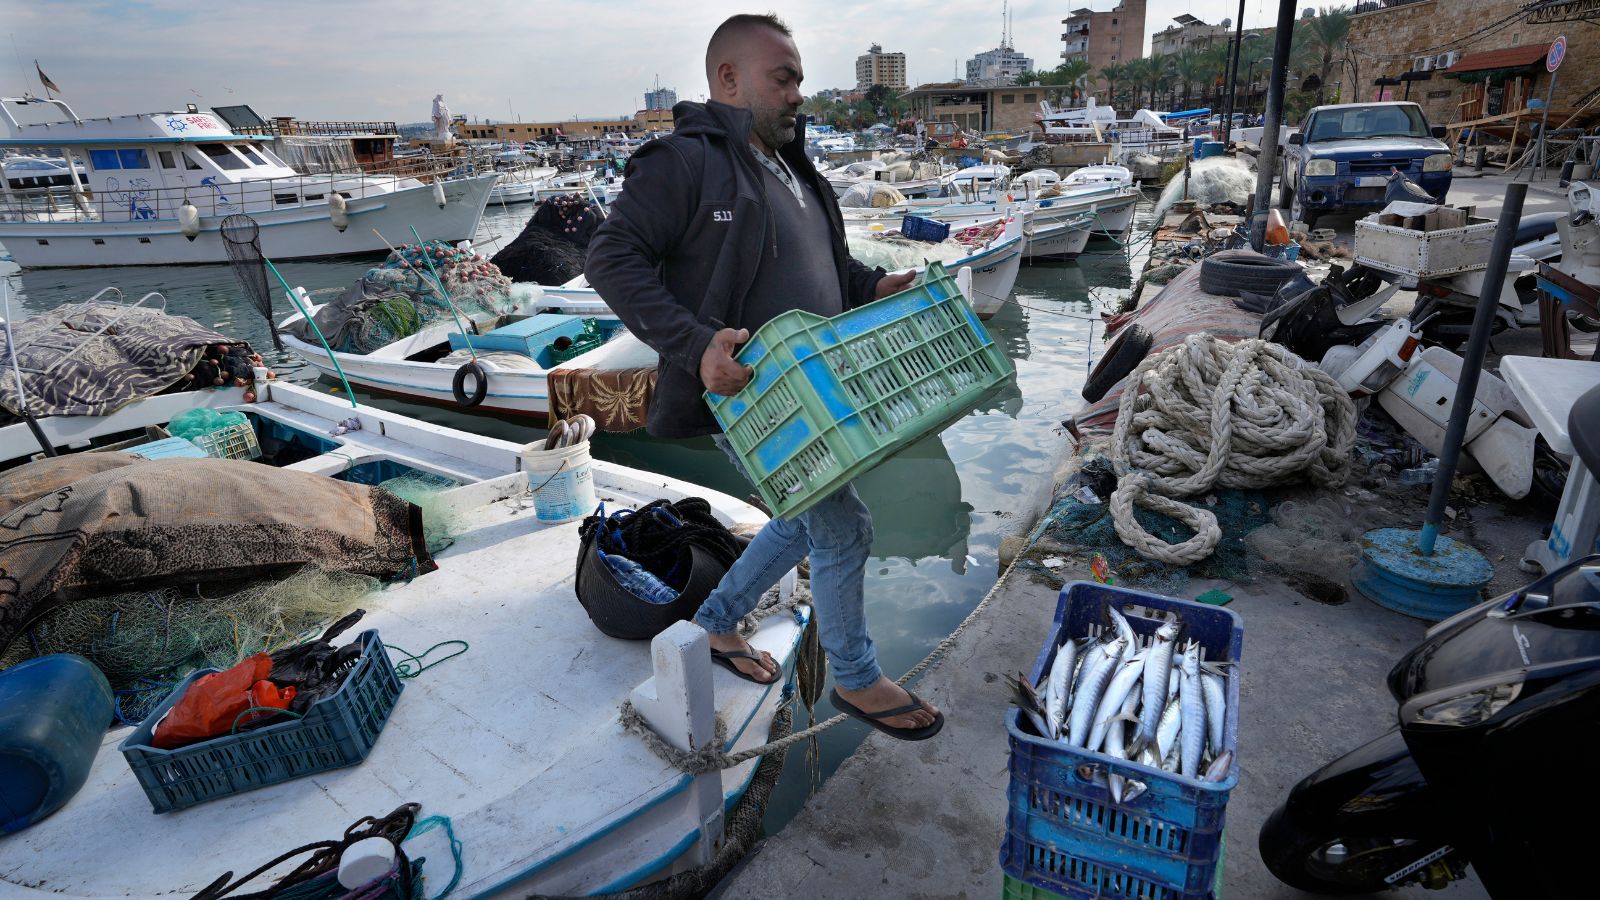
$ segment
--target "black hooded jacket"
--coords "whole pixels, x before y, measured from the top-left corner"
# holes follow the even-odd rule
[[[777,239],[761,173],[747,142],[752,118],[750,111],[720,103],[681,102],[674,107],[675,132],[642,145],[629,159],[625,189],[589,243],[585,267],[587,280],[631,331],[659,354],[658,377],[647,420],[649,434],[682,439],[721,431],[704,400],[699,368],[704,351],[719,327],[741,328],[744,303],[762,260],[775,258]],[[833,259],[812,262],[836,267],[847,309],[870,302],[884,270],[867,268],[849,256],[841,215],[832,190],[803,152],[804,118],[796,124],[796,138],[778,151],[798,177],[811,181],[833,226]]]

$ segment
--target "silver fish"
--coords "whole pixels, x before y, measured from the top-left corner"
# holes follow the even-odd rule
[[[1046,679],[1046,721],[1051,726],[1050,737],[1059,737],[1060,727],[1065,717],[1069,695],[1071,674],[1074,670],[1077,646],[1073,640],[1069,639],[1058,649],[1055,659]]]
[[[1090,735],[1096,710],[1102,695],[1111,681],[1124,650],[1124,642],[1121,638],[1097,645],[1086,653],[1090,657],[1086,662],[1074,691],[1068,716],[1068,743],[1072,746],[1083,747]]]
[[[1180,685],[1181,722],[1180,731],[1180,774],[1192,778],[1198,776],[1207,735],[1205,701],[1199,673],[1199,653],[1197,644],[1191,644],[1182,661],[1182,679]]]
[[[1163,710],[1166,706],[1164,693],[1169,681],[1169,675],[1177,630],[1173,623],[1167,623],[1156,631],[1152,644],[1146,652],[1143,669],[1142,699],[1143,705],[1137,739],[1139,743],[1148,744],[1155,740],[1157,726]]]
[[[1225,779],[1231,767],[1233,759],[1233,751],[1224,751],[1213,760],[1204,773],[1202,780],[1209,782],[1220,782]]]
[[[1178,737],[1181,725],[1181,703],[1175,696],[1168,703],[1158,721],[1157,734],[1155,743],[1156,749],[1157,766],[1173,753],[1178,743]]]
[[[1026,681],[1021,672],[1016,676],[1004,676],[1012,692],[1012,701],[1029,719],[1042,737],[1049,738],[1053,736],[1046,724],[1045,712],[1035,691]]]
[[[1132,714],[1138,701],[1138,694],[1130,689],[1110,722],[1105,738],[1105,754],[1117,759],[1128,759],[1124,743],[1126,721],[1137,724],[1137,718]],[[1108,775],[1108,786],[1113,803],[1124,803],[1126,778],[1111,771]],[[1129,667],[1138,664],[1130,662]]]
[[[1125,785],[1123,791],[1123,797],[1122,801],[1124,804],[1132,802],[1147,791],[1148,787],[1146,783],[1133,779],[1125,779]]]
[[[1206,718],[1209,754],[1215,758],[1223,753],[1226,705],[1224,684],[1221,677],[1207,672],[1202,672],[1200,676],[1202,688],[1206,703]]]
[[[1136,702],[1139,694],[1134,688],[1140,676],[1143,665],[1142,654],[1138,654],[1119,663],[1119,667],[1105,691],[1095,714],[1095,719],[1086,747],[1092,751],[1099,749],[1107,734],[1112,728],[1113,720],[1121,713],[1124,702],[1131,698]]]
[[[1126,617],[1113,607],[1107,608],[1120,637],[1126,642],[1129,654],[1140,646],[1139,638]]]
[[[1169,703],[1177,697],[1181,678],[1180,666],[1170,666],[1168,682],[1166,694],[1166,699]]]

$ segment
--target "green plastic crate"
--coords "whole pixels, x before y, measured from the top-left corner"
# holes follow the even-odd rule
[[[559,365],[597,348],[605,341],[595,318],[584,319],[582,332],[573,338],[571,344],[564,350],[557,350],[552,343],[550,353],[553,365]]]
[[[706,393],[705,398],[772,514],[787,518],[801,512],[922,437],[943,429],[1014,375],[1013,366],[986,331],[942,264],[931,263],[920,285],[830,318],[796,310],[783,313],[760,327],[737,359],[755,370],[749,385],[732,397]]]

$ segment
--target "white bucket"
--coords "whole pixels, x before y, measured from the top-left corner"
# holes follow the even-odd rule
[[[597,506],[592,477],[589,443],[585,441],[572,447],[549,450],[536,449],[540,444],[529,444],[522,452],[523,467],[527,475],[530,489],[534,492],[537,520],[545,522],[564,522],[588,516]]]

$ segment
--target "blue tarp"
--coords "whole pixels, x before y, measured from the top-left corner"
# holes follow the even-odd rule
[[[1208,107],[1196,109],[1164,113],[1160,114],[1162,118],[1168,120],[1193,118],[1197,117],[1210,115],[1211,111]]]

